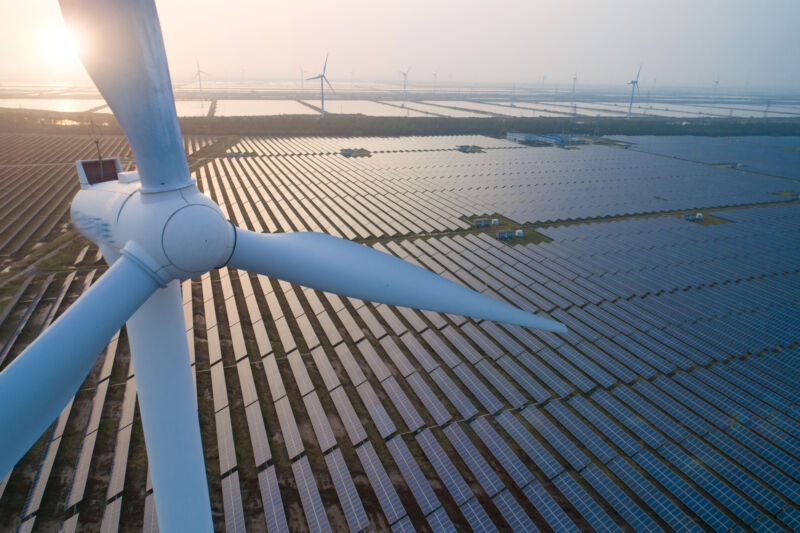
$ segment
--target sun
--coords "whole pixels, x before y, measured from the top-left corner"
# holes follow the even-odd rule
[[[62,26],[54,29],[43,37],[41,52],[44,60],[53,67],[60,68],[72,67],[79,62],[79,56],[80,44],[78,38],[72,33]]]

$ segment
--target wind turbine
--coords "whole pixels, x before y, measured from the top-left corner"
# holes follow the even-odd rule
[[[719,78],[719,74],[716,74],[713,80],[713,98],[715,102],[717,101],[718,97],[718,88],[720,80]]]
[[[326,76],[326,70],[328,57],[327,53],[323,66],[322,73],[316,76],[311,77],[306,80],[313,80],[318,79],[320,80],[321,96],[321,117],[325,117],[325,110],[324,87],[324,83],[327,83],[331,90],[335,92],[335,91]]]
[[[626,119],[631,119],[631,114],[634,97],[634,91],[639,92],[639,78],[642,66],[640,66],[637,72],[636,78],[628,83],[631,85],[631,94],[628,111]]]
[[[200,105],[202,111],[203,105],[204,101],[202,83],[202,75],[209,75],[204,71],[202,71],[199,64],[199,60],[196,60],[197,64],[197,69],[194,78],[198,79],[200,98]]]
[[[575,91],[577,78],[577,74],[576,72],[572,79],[572,99],[573,115],[577,115],[576,107],[575,102]]]
[[[405,72],[401,71],[400,72],[403,78],[403,102],[401,107],[405,107],[405,106],[407,99],[407,77],[409,70],[410,72],[410,67],[408,67]]]
[[[392,256],[347,240],[320,233],[259,234],[231,225],[215,202],[199,192],[187,166],[161,32],[154,0],[59,0],[66,24],[83,37],[82,62],[126,135],[139,168],[102,183],[81,175],[81,188],[71,203],[71,217],[76,228],[99,247],[110,268],[0,374],[0,475],[6,475],[49,426],[80,387],[109,339],[126,324],[135,374],[143,429],[160,530],[212,532],[212,519],[196,400],[184,323],[180,281],[222,266],[250,271],[316,289],[367,300],[487,319],[561,332],[567,331],[561,323],[523,311]]]

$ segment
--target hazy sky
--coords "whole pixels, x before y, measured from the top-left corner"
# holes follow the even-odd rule
[[[709,88],[718,74],[721,88],[746,86],[800,90],[800,30],[800,0],[499,0],[408,0],[391,2],[382,0],[296,1],[244,0],[157,0],[173,81],[179,84],[192,76],[196,59],[214,79],[298,80],[301,65],[309,76],[319,71],[326,52],[330,53],[328,74],[331,81],[368,80],[400,81],[399,70],[410,66],[409,85],[431,83],[436,69],[440,86],[449,82],[538,84],[544,75],[548,84],[569,84],[575,71],[580,83],[624,83],[632,79],[639,64],[643,63],[641,87],[691,85]],[[58,81],[88,79],[63,42],[63,25],[56,0],[0,1],[0,81],[16,79]]]

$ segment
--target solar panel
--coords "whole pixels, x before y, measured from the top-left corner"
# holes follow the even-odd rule
[[[328,420],[317,395],[314,391],[303,397],[304,403],[321,451],[324,453],[337,444]]]
[[[545,475],[550,478],[554,477],[563,470],[562,466],[547,450],[509,411],[505,411],[496,416],[496,419],[517,444],[534,462]]]
[[[491,452],[493,457],[499,462],[519,487],[523,487],[533,480],[532,474],[519,458],[494,429],[485,418],[478,418],[469,425]]]
[[[445,485],[457,504],[461,504],[468,500],[473,495],[463,478],[443,450],[430,430],[426,429],[416,435],[416,439],[431,464],[439,477]]]
[[[442,391],[447,399],[455,406],[462,418],[470,418],[476,414],[477,410],[473,403],[470,401],[462,391],[445,372],[442,368],[438,368],[429,374],[430,376]]]
[[[327,455],[325,457],[326,462],[349,527],[353,531],[358,531],[364,529],[369,522],[360,498],[355,488],[347,466],[339,449],[335,449]]]
[[[647,450],[641,450],[634,458],[637,462],[643,468],[713,528],[718,529],[730,529],[734,523],[714,505],[669,469],[659,460]]]
[[[222,478],[223,507],[226,527],[226,532],[239,533],[245,533],[245,526],[238,472],[234,472]]]
[[[457,529],[453,525],[444,508],[440,508],[426,517],[431,529],[436,532],[449,533],[457,533]]]
[[[317,348],[311,351],[311,353],[313,359],[327,390],[330,391],[334,389],[340,385],[340,382],[331,364],[325,351],[321,348]]]
[[[395,490],[378,457],[371,442],[368,442],[356,448],[356,451],[372,487],[377,497],[383,511],[389,523],[392,524],[402,518],[406,513]]]
[[[427,515],[440,506],[440,502],[431,488],[429,483],[423,474],[407,447],[401,436],[396,436],[387,442],[387,446],[390,452],[421,509],[423,514]]]
[[[299,432],[292,408],[288,398],[284,396],[274,404],[278,417],[281,432],[289,458],[292,459],[304,452],[305,448]]]
[[[523,416],[544,438],[553,447],[578,471],[588,463],[588,459],[573,442],[564,435],[544,414],[544,413],[535,407],[530,406],[520,412]]]
[[[493,413],[498,411],[504,406],[477,377],[472,370],[470,370],[466,364],[460,364],[452,370],[472,394],[488,412]]]
[[[319,532],[330,531],[330,525],[322,503],[311,467],[306,456],[304,456],[292,464],[292,469],[297,485],[297,489],[300,496],[307,523],[310,531],[315,532]]]
[[[372,419],[377,429],[384,439],[396,431],[396,428],[375,392],[370,383],[366,382],[358,386],[356,389]]]
[[[447,410],[442,404],[422,377],[418,373],[414,373],[406,377],[408,383],[423,404],[434,419],[439,426],[452,418],[451,414]]]
[[[494,532],[498,531],[496,527],[489,517],[489,516],[476,498],[472,498],[472,499],[461,505],[462,512],[473,530],[477,533],[490,532]]]
[[[264,513],[266,522],[267,530],[282,533],[288,532],[289,528],[287,523],[278,483],[275,466],[273,465],[258,473],[258,479]]]
[[[394,377],[390,377],[381,383],[391,402],[401,415],[409,430],[414,431],[418,429],[425,423],[403,390],[396,381]]]
[[[359,444],[367,438],[366,433],[346,393],[342,387],[338,387],[329,393],[334,403],[340,418],[351,441],[355,445]]]
[[[537,510],[544,518],[553,530],[558,531],[565,531],[576,532],[580,531],[570,519],[564,511],[538,481],[534,481],[525,487],[523,491]]]
[[[480,484],[489,496],[493,496],[505,488],[505,486],[496,474],[459,426],[458,424],[451,424],[444,429],[445,435],[456,450],[461,458],[475,476]]]

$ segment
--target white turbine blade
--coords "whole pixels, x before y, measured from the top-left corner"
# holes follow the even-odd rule
[[[8,472],[56,418],[67,403],[78,390],[91,370],[100,353],[111,338],[158,287],[154,279],[133,261],[123,256],[116,261],[103,276],[29,346],[0,373],[0,472]]]
[[[328,78],[323,76],[323,79],[334,93],[336,92],[335,90],[329,81]]]
[[[529,313],[474,291],[403,260],[351,241],[320,233],[259,234],[237,228],[236,247],[229,263],[230,267],[247,270],[320,290],[371,301],[481,318],[553,331],[563,332],[567,329],[558,322]]]
[[[326,72],[328,57],[328,53],[326,53],[326,55],[324,63],[322,72],[322,76],[324,76]]]
[[[179,281],[173,280],[165,288],[157,290],[130,319],[127,326],[150,471],[153,485],[160,531],[211,531],[213,526],[198,415],[198,410],[189,357]]]
[[[322,75],[317,75],[312,77],[306,78],[306,81],[311,80],[319,79],[323,77]]]
[[[640,75],[642,67],[641,63],[640,66],[637,72],[636,78],[636,82],[638,85],[638,82]]]
[[[133,152],[143,187],[150,190],[171,189],[190,184],[191,180],[181,137],[158,17],[153,0],[59,0],[66,25],[79,34],[84,44],[81,48],[82,62],[111,109],[127,137]]]

